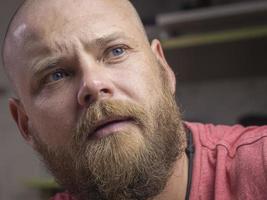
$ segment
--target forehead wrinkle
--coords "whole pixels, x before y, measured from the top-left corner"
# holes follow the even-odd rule
[[[125,40],[128,41],[132,42],[134,44],[135,39],[128,36],[123,32],[121,31],[113,31],[113,32],[99,36],[94,39],[87,41],[84,42],[85,46],[86,49],[94,47],[99,48],[103,48],[107,47],[108,44],[113,42],[116,41],[119,43],[125,43]]]
[[[73,46],[70,51],[69,45],[64,42],[67,42],[63,40],[63,42],[55,42],[55,45],[54,45],[56,49],[51,49],[43,50],[41,53],[40,51],[38,56],[37,56],[30,62],[29,67],[30,73],[34,76],[39,74],[46,69],[59,63],[67,57],[71,57],[75,58],[78,57],[80,49],[82,43],[77,43],[73,44]],[[109,43],[115,40],[128,38],[126,39],[134,40],[134,38],[130,38],[122,32],[115,32],[110,34],[99,37],[86,43],[85,41],[83,48],[89,49],[93,49],[96,47],[102,49],[100,48],[105,48],[108,44]],[[35,52],[35,50],[32,51]],[[43,49],[45,48],[40,48]]]
[[[120,41],[125,39],[130,40],[134,40],[134,38],[130,38],[122,32],[115,32],[113,33],[101,36],[89,41],[89,40],[81,42],[81,40],[77,39],[64,40],[58,41],[54,41],[54,44],[52,48],[49,48],[49,44],[43,47],[39,47],[33,48],[29,54],[33,55],[34,58],[31,63],[30,66],[34,67],[40,60],[44,59],[50,61],[48,60],[56,61],[54,60],[59,60],[59,57],[67,57],[71,56],[76,57],[76,54],[82,49],[90,49],[92,52],[92,49],[99,48],[97,49],[107,48],[108,43],[110,43],[116,40]],[[43,61],[45,62],[40,62],[43,63],[51,63],[49,62]]]
[[[25,40],[23,48],[27,55],[31,57],[40,56],[45,56],[51,54],[65,54],[69,53],[73,48],[74,50],[74,44],[77,44],[74,37],[67,37],[69,38],[63,37],[56,37],[56,34],[55,36],[47,37],[41,32],[36,31],[32,31],[29,35]]]

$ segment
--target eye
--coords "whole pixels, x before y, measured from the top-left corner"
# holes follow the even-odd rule
[[[48,76],[45,82],[50,83],[48,82],[53,82],[60,81],[60,80],[65,78],[71,75],[69,74],[71,73],[69,73],[62,69],[59,69],[55,71],[48,75]]]
[[[125,53],[125,49],[121,48],[123,47],[118,47],[113,49],[112,48],[111,52],[113,56],[119,56]]]
[[[125,55],[127,51],[127,47],[121,46],[116,46],[118,47],[113,47],[108,49],[105,55],[105,60],[108,61],[117,61],[121,59],[122,58],[124,58],[124,54]]]

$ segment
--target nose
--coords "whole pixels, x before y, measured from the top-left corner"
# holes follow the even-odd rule
[[[95,70],[87,70],[87,71],[83,73],[83,77],[81,83],[81,85],[79,89],[77,99],[78,97],[78,102],[81,106],[86,107],[90,105],[90,104],[99,100],[109,98],[113,96],[114,92],[114,88],[112,82],[107,74],[102,70],[98,69],[93,69]]]

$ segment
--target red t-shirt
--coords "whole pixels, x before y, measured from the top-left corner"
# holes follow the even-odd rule
[[[195,148],[195,152],[193,164],[193,171],[192,186],[189,200],[267,200],[267,126],[255,127],[257,126],[245,128],[239,125],[233,126],[216,125],[185,122],[186,126],[192,131]],[[49,200],[76,200],[66,193],[62,193]]]
[[[267,126],[255,127],[257,126],[245,128],[239,125],[233,126],[226,126],[220,125],[216,126],[212,125],[205,125],[198,123],[185,123],[192,130],[195,149],[195,154],[193,166],[193,173],[192,186],[190,196],[190,200],[267,200]]]

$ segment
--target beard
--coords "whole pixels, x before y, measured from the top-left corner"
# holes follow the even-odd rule
[[[73,135],[69,143],[63,146],[57,147],[52,147],[44,143],[38,136],[38,134],[34,134],[36,148],[49,170],[56,179],[59,184],[79,200],[146,200],[156,196],[164,189],[168,180],[172,173],[173,166],[183,153],[186,145],[186,141],[179,110],[171,93],[163,82],[163,88],[156,103],[149,108],[126,101],[114,100],[103,100],[90,105],[81,117],[77,126],[73,131]],[[113,118],[125,118],[129,119],[131,123],[121,131],[116,132],[100,139],[91,139],[92,133],[96,128],[99,121],[111,119]]]

